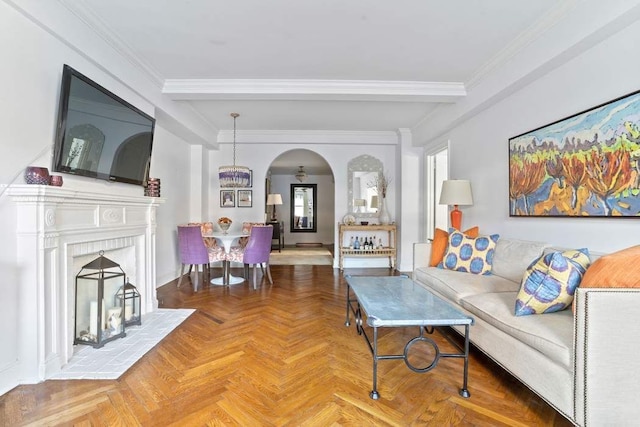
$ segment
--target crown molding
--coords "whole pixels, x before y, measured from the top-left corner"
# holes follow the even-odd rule
[[[76,0],[56,0],[62,5],[71,13],[87,26],[107,44],[130,63],[143,72],[156,87],[162,87],[164,79],[158,71],[140,58],[129,45],[96,14],[84,2]]]
[[[269,130],[255,130],[251,131],[236,131],[236,143],[241,144],[334,144],[369,145],[397,145],[398,141],[398,134],[393,131],[323,131]],[[233,143],[233,130],[221,130],[218,134],[217,143],[222,144]]]
[[[161,93],[175,100],[211,100],[266,99],[295,100],[338,100],[416,102],[453,102],[466,96],[466,90],[463,83],[455,82],[388,81],[364,80],[323,80],[301,79],[166,79]]]
[[[563,20],[577,5],[579,0],[562,0],[555,5],[545,14],[520,34],[479,68],[466,83],[466,87],[470,89],[476,86],[485,77],[490,74],[495,70],[504,66],[518,54],[524,50],[532,43],[548,32],[549,30]]]

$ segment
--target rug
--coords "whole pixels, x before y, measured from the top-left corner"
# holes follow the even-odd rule
[[[143,316],[141,325],[126,328],[126,336],[122,338],[106,343],[102,348],[95,348],[84,345],[78,345],[74,354],[62,370],[47,379],[67,380],[72,379],[117,379],[123,374],[150,350],[191,315],[196,311],[192,309],[158,309]]]
[[[270,265],[333,265],[333,257],[328,249],[314,247],[310,248],[283,248],[281,253],[276,250],[272,251],[270,255]]]

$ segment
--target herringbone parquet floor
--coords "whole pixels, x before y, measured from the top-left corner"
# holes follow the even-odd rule
[[[469,399],[462,399],[457,392],[462,380],[462,361],[457,359],[442,359],[435,369],[425,374],[415,374],[400,361],[380,361],[379,366],[379,401],[372,401],[368,395],[372,385],[371,356],[364,340],[356,334],[354,326],[344,327],[346,286],[342,274],[328,266],[271,266],[275,285],[271,286],[264,281],[256,292],[246,283],[229,287],[206,286],[195,294],[188,279],[178,290],[174,281],[160,288],[157,293],[161,306],[197,308],[195,313],[116,381],[47,381],[42,384],[21,386],[0,397],[0,426],[43,425],[96,426],[336,426],[340,425],[363,426],[452,425],[475,426],[565,426],[570,424],[547,404],[474,349],[470,360]],[[418,330],[397,328],[382,330],[380,344],[382,351],[397,352]],[[389,274],[388,269],[350,270],[352,274]],[[434,339],[447,351],[454,350],[443,338],[434,333]]]

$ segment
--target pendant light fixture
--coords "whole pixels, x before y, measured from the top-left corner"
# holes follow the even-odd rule
[[[236,120],[239,115],[238,113],[232,113],[230,114],[233,119],[234,126],[233,133],[233,166],[223,166],[219,167],[219,175],[220,187],[225,188],[239,188],[248,187],[250,183],[250,175],[251,173],[249,168],[244,166],[236,166]]]
[[[295,175],[295,178],[300,182],[304,182],[307,180],[308,176],[306,172],[304,171],[303,166],[299,166],[299,169]]]

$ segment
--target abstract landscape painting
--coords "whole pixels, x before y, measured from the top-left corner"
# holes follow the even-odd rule
[[[509,194],[510,216],[624,217],[640,217],[640,91],[639,91],[551,124],[509,139]]]

